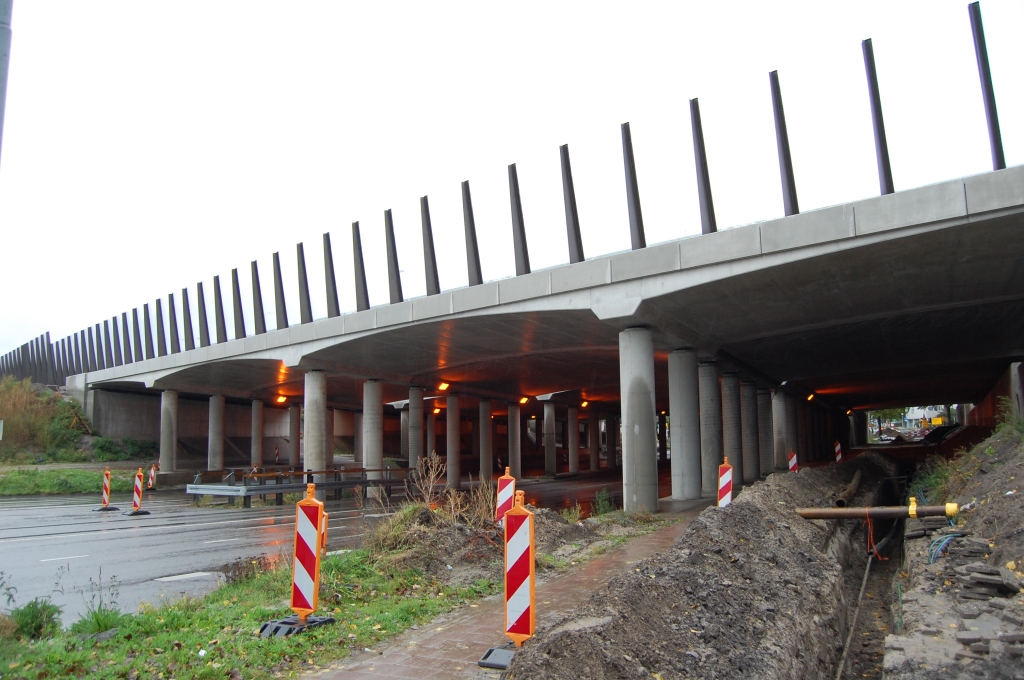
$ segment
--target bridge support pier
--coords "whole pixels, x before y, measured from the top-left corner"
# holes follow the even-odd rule
[[[722,433],[723,453],[733,467],[733,499],[741,491],[744,479],[744,464],[742,452],[740,400],[738,375],[732,371],[723,373],[721,377],[722,409]],[[717,470],[715,480],[717,494]]]
[[[772,407],[774,467],[775,471],[785,471],[787,467],[788,446],[787,441],[787,424],[788,420],[786,394],[780,389],[776,389],[772,395],[771,405]]]
[[[434,411],[434,401],[432,400],[430,404],[426,409],[426,442],[424,452],[424,456],[429,456],[436,452],[436,424],[437,420]]]
[[[408,404],[400,412],[400,456],[405,459],[409,459],[410,443],[410,414]]]
[[[791,452],[798,453],[798,422],[797,409],[798,405],[795,395],[786,392],[785,396],[786,420],[786,452],[782,470],[788,470],[788,457]],[[799,458],[797,462],[803,462]]]
[[[544,403],[543,411],[542,438],[545,457],[545,477],[554,478],[557,472],[557,456],[555,432],[556,411],[554,402],[549,401]]]
[[[492,479],[493,462],[492,407],[490,400],[482,398],[479,403],[479,452],[480,470],[479,475],[481,481],[488,481]]]
[[[225,398],[221,395],[212,395],[209,400],[208,447],[208,471],[219,471],[224,469],[224,422]]]
[[[623,503],[625,512],[658,512],[657,450],[656,435],[654,359],[652,332],[645,328],[628,328],[619,333],[620,390],[622,413]]]
[[[297,404],[289,404],[289,440],[290,445],[289,452],[289,466],[294,469],[300,469],[301,440],[300,435],[301,407]]]
[[[325,469],[324,451],[325,447],[324,437],[325,433],[326,403],[326,377],[323,372],[314,370],[306,372],[304,382],[304,405],[303,436],[305,452],[305,458],[304,465],[307,470],[321,471]],[[321,488],[316,491],[317,499],[322,501],[326,499],[326,494]],[[318,484],[324,482],[324,475],[319,474],[314,477],[314,482]]]
[[[353,438],[354,462],[361,468],[365,468],[364,461],[363,430],[363,415],[360,411],[353,414]]]
[[[251,465],[254,467],[259,467],[263,465],[263,444],[264,422],[264,404],[262,400],[252,400],[252,406],[251,429]]]
[[[808,454],[809,447],[808,446],[808,406],[801,400],[797,401],[794,396],[794,400],[797,402],[796,415],[796,438],[798,462],[802,465],[807,463],[810,460]]]
[[[763,478],[770,474],[775,468],[775,463],[773,411],[773,406],[770,391],[766,388],[758,388],[756,394],[756,399],[758,414],[758,440],[760,477]]]
[[[745,485],[757,481],[760,476],[760,467],[757,400],[757,390],[755,382],[744,381],[740,383],[741,435],[741,443],[743,463],[743,481]]]
[[[174,472],[176,468],[176,458],[178,423],[178,392],[168,390],[161,393],[160,444],[160,467],[162,472]]]
[[[568,454],[569,470],[570,474],[579,474],[579,431],[578,408],[569,406],[567,420],[567,432],[566,443],[568,447]]]
[[[669,416],[672,426],[670,431],[672,456],[671,463],[672,498],[678,500],[700,499],[701,493],[701,442],[700,413],[698,399],[698,367],[695,352],[688,350],[676,350],[669,354],[668,361],[669,395]]]
[[[460,461],[461,449],[460,434],[461,422],[459,398],[457,395],[449,395],[447,399],[447,425],[446,440],[447,472],[447,488],[461,489],[461,470]]]
[[[657,449],[657,457],[658,461],[667,459],[668,444],[667,437],[667,416],[663,413],[659,413],[657,417],[658,428],[657,437],[658,446]]]
[[[362,427],[363,435],[362,439],[364,468],[368,470],[379,470],[383,468],[383,383],[371,380],[364,383],[363,390],[363,408]],[[367,472],[367,479],[382,479],[382,472]]]
[[[592,406],[589,416],[588,434],[589,464],[589,470],[594,471],[599,469],[600,438],[600,424],[599,415],[596,410]]]
[[[424,421],[423,414],[424,408],[423,389],[414,387],[409,389],[409,445],[408,449],[409,469],[415,469],[423,452],[424,441],[423,430]]]
[[[711,358],[698,361],[700,435],[701,441],[701,495],[708,497],[717,497],[717,482],[718,466],[722,460],[722,406],[717,363]]]
[[[508,435],[508,449],[510,474],[518,480],[522,478],[521,453],[522,446],[521,437],[521,424],[520,405],[511,403],[508,406],[507,429]]]
[[[334,470],[334,451],[335,447],[334,443],[335,433],[335,410],[330,408],[325,407],[324,412],[323,456],[324,470]],[[325,405],[326,403],[326,382],[325,384]]]

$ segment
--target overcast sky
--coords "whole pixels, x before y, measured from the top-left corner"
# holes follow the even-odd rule
[[[440,3],[18,0],[14,6],[12,52],[0,176],[0,354],[48,330],[55,339],[173,293],[180,311],[181,288],[189,287],[195,314],[195,283],[203,280],[212,314],[212,277],[218,274],[230,309],[230,269],[239,268],[248,332],[253,328],[249,262],[258,259],[269,327],[274,325],[271,254],[281,252],[291,322],[298,320],[295,244],[304,241],[315,318],[326,316],[321,234],[331,232],[342,311],[355,309],[350,223],[360,221],[372,305],[388,302],[383,211],[393,209],[405,297],[425,295],[418,198],[429,194],[442,290],[468,284],[459,182],[470,180],[485,280],[514,275],[507,164],[517,162],[531,262],[535,270],[568,262],[558,145],[569,143],[586,256],[630,247],[619,124],[630,121],[648,244],[700,233],[688,100],[699,97],[719,229],[783,215],[768,73],[779,71],[802,211],[879,193],[861,40],[873,38],[895,184],[897,191],[992,169],[966,1],[911,2]],[[982,8],[1008,166],[1024,162],[1024,2],[983,0]]]

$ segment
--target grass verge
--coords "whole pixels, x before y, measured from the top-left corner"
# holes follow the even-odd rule
[[[87,493],[100,494],[102,486],[102,474],[94,470],[70,469],[0,469],[0,496],[79,493]],[[135,471],[129,470],[111,470],[111,488],[113,493],[124,493],[131,492]]]

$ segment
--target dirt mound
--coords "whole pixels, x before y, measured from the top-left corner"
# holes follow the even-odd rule
[[[846,627],[842,540],[833,540],[838,523],[802,520],[791,511],[796,506],[829,505],[860,467],[865,478],[855,503],[860,505],[892,468],[877,454],[865,454],[839,466],[803,470],[798,474],[775,474],[745,489],[729,508],[707,508],[670,549],[641,562],[634,571],[617,577],[562,621],[551,625],[526,644],[503,677],[592,678],[662,677],[668,678],[770,678],[827,677],[839,656]]]

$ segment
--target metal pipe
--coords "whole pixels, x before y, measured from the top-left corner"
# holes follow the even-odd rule
[[[993,170],[1000,170],[1005,168],[1005,161],[988,56],[979,2],[974,2],[968,6],[983,98],[990,140]]]
[[[956,503],[948,503],[943,506],[894,506],[850,508],[796,508],[796,513],[800,516],[807,519],[850,519],[913,518],[939,516],[954,517],[959,509]]]
[[[894,187],[880,99],[872,42],[870,38],[861,42],[867,78],[876,151],[876,155],[881,195],[894,193]]]
[[[845,508],[857,492],[862,478],[862,471],[858,469],[849,485],[841,492],[835,503],[835,507],[840,508]]]

